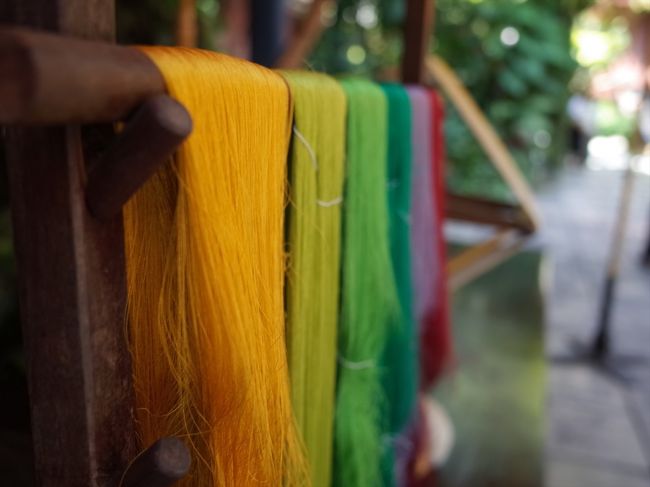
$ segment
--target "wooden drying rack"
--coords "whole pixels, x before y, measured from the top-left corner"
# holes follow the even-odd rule
[[[0,31],[0,123],[7,125],[5,139],[16,256],[19,270],[19,290],[29,389],[36,472],[39,486],[168,486],[188,472],[190,457],[185,445],[179,439],[163,438],[136,459],[130,358],[125,339],[126,286],[121,206],[176,149],[192,129],[191,119],[182,105],[165,95],[162,77],[151,61],[134,49],[9,27]],[[86,0],[65,1],[56,15],[70,14]],[[114,136],[110,122],[129,119],[119,136]],[[113,2],[94,1],[94,6],[100,13]],[[87,24],[81,16],[75,21],[65,20],[83,30]],[[29,3],[45,6],[50,0]]]
[[[136,50],[114,45],[115,0],[13,0],[0,3],[0,21],[11,26],[0,29],[0,116],[6,148],[15,248],[19,274],[19,291],[28,380],[37,482],[46,487],[170,486],[189,472],[190,454],[181,439],[163,438],[138,455],[135,433],[130,358],[125,339],[126,287],[121,207],[191,132],[191,119],[183,106],[166,95],[162,75],[148,58]],[[433,1],[409,0],[405,33],[404,82],[421,83],[437,66],[425,60],[433,17]],[[451,215],[529,232],[535,225],[519,208],[450,196],[448,204]],[[281,56],[285,65],[295,61],[317,36],[307,31],[307,41]],[[126,121],[124,128],[116,137],[111,126],[115,121]],[[305,27],[308,31],[318,17],[311,14]],[[314,9],[323,5],[323,0],[314,0]],[[472,266],[482,260],[470,255]],[[493,145],[488,131],[485,142]]]

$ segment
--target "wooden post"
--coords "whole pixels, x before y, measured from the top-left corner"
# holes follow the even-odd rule
[[[135,451],[130,363],[125,338],[125,268],[121,213],[105,222],[96,221],[86,209],[84,190],[86,168],[85,159],[94,155],[84,153],[80,127],[71,125],[48,128],[8,128],[6,140],[14,237],[18,265],[22,323],[24,331],[35,455],[37,484],[41,486],[91,487],[115,485]],[[114,0],[15,0],[1,13],[12,16],[1,20],[85,38],[112,41],[114,34]]]
[[[435,0],[408,0],[407,4],[406,21],[405,19],[403,38],[402,80],[404,83],[421,84],[424,80],[425,64],[425,59],[428,54],[429,43],[432,35],[435,10]]]
[[[284,0],[250,0],[250,25],[251,47],[251,59],[255,62],[264,66],[271,67],[275,65],[282,53],[284,41],[284,21],[286,14],[285,10],[286,6]]]
[[[178,46],[191,47],[197,47],[198,43],[198,21],[196,0],[180,0],[178,3],[178,9],[177,11],[175,39]]]

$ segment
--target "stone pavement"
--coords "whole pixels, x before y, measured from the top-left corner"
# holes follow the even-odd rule
[[[562,360],[575,355],[575,344],[588,344],[593,335],[597,320],[601,290],[622,180],[622,171],[595,172],[580,168],[567,168],[557,180],[539,192],[539,202],[543,216],[543,226],[537,241],[543,248],[547,262],[544,287],[547,293],[546,330],[549,369],[547,403],[546,487],[650,487],[650,363],[639,363],[631,370],[635,380],[627,384],[587,364]],[[650,178],[637,174],[625,246],[623,264],[612,315],[614,353],[650,358],[650,271],[640,266],[639,261],[650,224]]]

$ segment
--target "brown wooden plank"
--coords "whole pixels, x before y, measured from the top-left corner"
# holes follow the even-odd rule
[[[410,83],[419,84],[423,82],[425,70],[425,59],[429,51],[429,43],[432,35],[435,9],[435,0],[408,0],[406,18],[403,30],[403,36],[404,42],[402,64],[402,79],[404,83]]]
[[[84,196],[85,164],[79,126],[56,128],[12,128],[7,131],[7,157],[12,213],[29,384],[37,480],[39,486],[78,487],[115,485],[124,468],[135,452],[129,355],[126,347],[124,254],[121,215],[102,223],[93,219],[86,209]],[[13,3],[16,23],[87,38],[112,40],[114,31],[114,6],[112,0],[18,0]]]

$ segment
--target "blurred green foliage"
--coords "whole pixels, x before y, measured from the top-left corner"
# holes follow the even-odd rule
[[[574,56],[584,71],[578,80],[587,80],[599,71],[606,69],[627,49],[631,41],[629,19],[617,9],[612,9],[608,12],[604,11],[597,12],[592,10],[585,11],[574,19],[571,39]]]
[[[402,45],[401,26],[405,16],[405,1],[399,0],[340,0],[330,19],[331,26],[325,31],[321,40],[311,55],[310,64],[314,69],[334,74],[356,74],[372,76],[378,71],[397,65],[401,57]]]
[[[598,76],[605,76],[610,82],[621,77],[610,71],[617,61],[621,59],[632,43],[632,35],[630,29],[630,21],[634,19],[627,13],[611,6],[610,10],[587,10],[575,18],[571,35],[573,53],[580,66],[572,81],[572,90],[579,92],[589,92],[590,85],[595,87],[603,83],[594,83]],[[631,138],[637,129],[635,117],[632,113],[622,111],[614,99],[601,95],[600,99],[592,100],[593,107],[593,130],[596,135],[624,135]]]
[[[451,65],[506,143],[523,171],[533,183],[542,180],[553,165],[560,160],[565,149],[568,126],[565,107],[570,94],[569,83],[578,67],[571,53],[570,35],[573,17],[591,2],[585,0],[437,0],[436,29],[431,48]],[[399,0],[342,0],[336,13],[336,24],[327,32],[310,61],[314,68],[334,73],[358,73],[371,75],[384,68],[396,65],[400,60],[402,47],[400,26],[404,16],[404,2]],[[453,107],[449,106],[446,125],[447,147],[450,162],[449,183],[456,191],[508,198],[509,193]],[[364,22],[364,11],[374,10],[375,22]]]
[[[117,41],[124,44],[143,44],[172,45],[176,12],[178,0],[140,0],[136,2],[128,0],[116,0],[116,17]]]
[[[178,0],[140,0],[136,2],[129,0],[116,0],[117,32],[117,38],[119,43],[130,44],[169,45],[174,44],[174,33],[178,4]],[[199,29],[199,46],[208,49],[214,49],[215,34],[220,28],[219,10],[221,4],[219,0],[196,0]]]
[[[596,101],[595,118],[595,130],[597,135],[605,136],[618,135],[623,135],[627,137],[632,137],[637,127],[636,121],[633,117],[622,114],[615,101],[611,100]]]
[[[571,54],[570,36],[573,16],[587,3],[543,0],[472,0],[439,0],[434,50],[453,67],[503,139],[522,170],[531,182],[536,183],[544,179],[549,169],[559,162],[566,147],[568,126],[566,104],[571,93],[569,84],[578,66]],[[446,129],[448,154],[451,163],[449,171],[449,184],[457,191],[482,194],[501,198],[508,197],[509,193],[453,108],[449,107]]]

